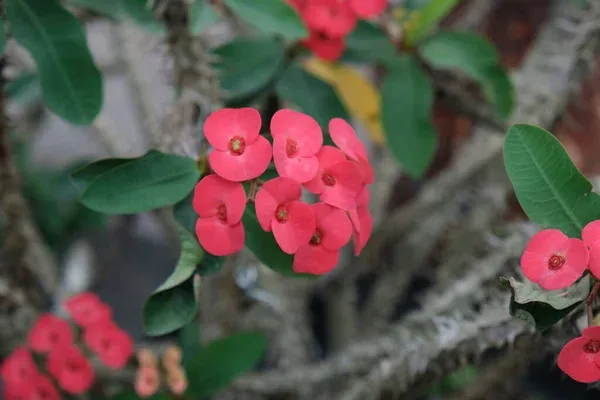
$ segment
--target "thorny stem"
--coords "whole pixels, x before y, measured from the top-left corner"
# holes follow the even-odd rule
[[[587,314],[588,326],[592,326],[593,324],[594,317],[593,310],[593,304],[597,296],[600,289],[600,281],[596,280],[592,287],[592,289],[586,301],[586,308]]]

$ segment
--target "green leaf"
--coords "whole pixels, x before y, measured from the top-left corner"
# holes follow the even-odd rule
[[[359,21],[354,29],[346,38],[346,46],[347,50],[344,56],[349,56],[367,61],[380,61],[385,63],[395,58],[396,54],[396,49],[384,31],[377,26],[367,21]]]
[[[33,73],[24,73],[8,83],[5,88],[6,95],[9,97],[10,101],[15,103],[22,107],[28,107],[33,104],[41,101],[42,92],[38,75]]]
[[[543,227],[559,229],[570,237],[580,237],[582,229],[587,223],[600,218],[600,196],[592,191],[592,185],[573,164],[564,148],[552,134],[536,126],[517,124],[510,128],[505,139],[504,148],[504,156],[505,166],[519,202],[530,219]]]
[[[177,330],[193,321],[197,311],[197,306],[194,289],[193,280],[191,276],[189,279],[171,288],[154,292],[147,300],[144,306],[143,317],[144,330],[148,336],[159,336],[167,334]]]
[[[403,56],[398,58],[393,68],[389,71],[381,85],[381,114],[382,124],[388,145],[391,152],[410,176],[418,178],[426,172],[435,154],[437,146],[437,134],[432,122],[431,111],[433,103],[434,90],[431,83],[414,58],[407,56]]]
[[[413,29],[406,30],[406,42],[411,45],[424,38],[430,34],[437,26],[440,21],[456,6],[459,0],[430,0],[428,3],[422,6],[415,11],[419,17],[419,24]]]
[[[140,397],[132,390],[126,390],[122,392],[110,397],[111,400],[141,400],[142,398]],[[172,398],[166,394],[162,393],[157,393],[149,397],[144,397],[143,400],[169,400]]]
[[[96,0],[68,0],[67,2],[72,5],[93,11],[97,13],[102,14],[108,17],[115,17],[119,16],[121,8],[120,4],[122,0],[104,0],[100,1]]]
[[[216,12],[211,4],[204,0],[195,0],[191,6],[190,9],[189,23],[190,31],[193,35],[199,35],[207,28],[219,21],[219,16]]]
[[[308,37],[308,32],[298,13],[284,0],[223,0],[224,4],[229,8],[243,20],[265,34],[279,35],[288,40],[298,40]]]
[[[121,8],[121,15],[128,17],[140,26],[151,33],[163,34],[167,33],[165,27],[161,22],[157,20],[156,16],[150,6],[148,0],[119,0]]]
[[[512,109],[513,103],[513,88],[507,73],[499,64],[499,55],[494,45],[479,35],[469,32],[461,32],[441,31],[424,41],[419,47],[419,51],[424,60],[436,68],[451,69],[457,69],[481,85],[486,98],[491,102],[497,114],[504,118],[508,117]]]
[[[126,214],[143,212],[162,207],[172,205],[186,197],[199,179],[200,174],[193,159],[176,155],[166,154],[152,150],[139,158],[121,159],[105,159],[87,166],[73,174],[76,185],[82,189],[81,202],[90,209],[107,214]]]
[[[4,22],[1,18],[0,21],[0,53],[4,53],[5,48],[6,44],[6,37],[4,25]]]
[[[27,49],[36,62],[46,106],[62,118],[74,124],[81,125],[90,124],[100,112],[103,101],[103,90],[101,74],[95,64],[87,44],[84,29],[80,21],[73,15],[60,6],[56,0],[6,0],[6,17],[10,25],[11,33],[20,44]]]
[[[241,374],[254,368],[260,361],[268,346],[268,341],[262,333],[242,332],[212,342],[197,351],[191,360],[185,365],[189,384],[189,391],[196,396],[203,398],[214,394],[226,387],[237,377]]]
[[[339,117],[348,120],[350,119],[348,112],[342,103],[333,87],[327,83],[315,77],[296,65],[290,65],[276,84],[276,93],[282,98],[296,105],[304,112],[312,116],[321,126],[324,130],[328,129],[329,120],[335,117]]]
[[[515,317],[526,321],[538,330],[544,330],[549,328],[581,304],[583,300],[587,298],[590,287],[590,280],[588,274],[576,283],[568,288],[559,290],[551,291],[544,290],[538,285],[526,280],[520,283],[513,278],[500,278],[502,284],[509,287],[512,293],[510,305],[510,313]]]
[[[182,353],[182,365],[186,365],[194,355],[202,346],[201,340],[202,332],[202,327],[200,321],[194,320],[189,324],[180,329],[179,336],[179,340],[181,345]]]
[[[215,65],[221,71],[221,87],[225,95],[225,99],[229,101],[255,93],[269,84],[283,65],[285,53],[283,43],[276,39],[267,37],[259,38],[244,38],[233,41],[218,48],[214,51],[220,61]]]

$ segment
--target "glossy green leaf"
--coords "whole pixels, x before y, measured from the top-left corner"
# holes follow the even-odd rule
[[[268,346],[267,338],[261,333],[241,332],[212,342],[198,350],[190,361],[185,365],[187,377],[189,382],[189,392],[200,398],[204,398],[215,394],[226,387],[239,375],[252,369],[260,362]]]
[[[223,0],[223,3],[228,7],[244,21],[264,33],[268,34],[281,36],[288,40],[296,40],[304,38],[308,36],[308,32],[302,20],[297,12],[284,0]]]
[[[366,61],[374,61],[387,62],[395,58],[396,54],[396,49],[384,31],[380,28],[372,23],[365,21],[359,21],[354,29],[346,38],[346,48],[345,57],[349,57],[348,56]]]
[[[538,330],[544,330],[551,327],[576,308],[587,298],[590,287],[589,275],[584,277],[576,283],[568,288],[559,290],[551,291],[544,290],[538,285],[526,280],[523,282],[519,282],[513,278],[501,278],[501,283],[510,288],[512,294],[510,305],[510,313],[515,317],[524,320]]]
[[[235,40],[216,49],[215,52],[219,61],[216,65],[221,74],[221,87],[227,100],[231,100],[255,93],[269,84],[283,65],[284,57],[284,46],[282,42],[274,38],[266,37],[258,38],[243,38]]]
[[[386,76],[381,87],[381,112],[382,124],[387,142],[391,152],[409,175],[416,178],[421,177],[426,171],[434,157],[437,146],[437,134],[433,125],[431,113],[433,102],[434,89],[431,83],[416,61],[411,56],[398,57],[396,63]]]
[[[102,78],[88,47],[82,23],[55,0],[6,0],[6,17],[10,25],[11,33],[22,46],[27,49],[35,61],[38,69],[45,103],[48,108],[61,117],[74,124],[83,125],[90,124],[96,117],[102,108],[103,98]]]
[[[437,26],[440,21],[458,4],[459,0],[429,0],[426,4],[417,8],[414,12],[418,13],[418,24],[414,29],[410,29],[405,32],[406,36],[406,42],[409,44],[413,44],[429,35]]]
[[[107,214],[123,214],[143,212],[162,207],[172,205],[186,197],[199,179],[200,173],[193,159],[176,155],[166,154],[152,150],[140,157],[127,159],[105,159],[89,165],[78,171],[72,175],[76,185],[82,189],[81,202],[90,209]]]
[[[193,277],[171,288],[154,292],[147,300],[144,306],[143,315],[143,323],[145,332],[149,336],[159,336],[168,334],[177,330],[193,321],[197,311],[197,306],[194,289],[193,281]]]
[[[276,84],[276,93],[282,98],[298,106],[303,112],[312,116],[321,126],[325,130],[327,130],[330,119],[337,117],[347,120],[351,119],[348,113],[333,87],[327,83],[315,77],[296,65],[290,65]]]
[[[497,114],[506,119],[512,110],[514,93],[510,79],[506,71],[500,66],[498,53],[494,45],[481,36],[470,32],[463,32],[441,31],[424,41],[419,47],[419,51],[424,60],[436,68],[451,69],[458,70],[481,85],[484,93],[493,106]]]
[[[600,196],[592,191],[592,185],[573,164],[561,143],[550,133],[538,127],[530,125],[519,124],[511,126],[504,142],[504,154],[505,166],[519,202],[530,219],[545,228],[559,229],[571,237],[580,237],[582,229],[587,223],[600,218]]]
[[[191,33],[194,35],[199,35],[206,29],[220,20],[219,16],[210,3],[205,0],[195,0],[190,7],[189,25]]]

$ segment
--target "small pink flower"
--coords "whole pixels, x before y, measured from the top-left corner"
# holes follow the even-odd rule
[[[79,348],[74,345],[57,347],[49,353],[46,361],[48,370],[54,377],[62,389],[71,394],[80,394],[89,390],[94,381],[95,376],[93,367],[89,361],[84,355]]]
[[[388,3],[388,0],[348,0],[350,7],[357,16],[364,19],[368,19],[376,17],[383,13],[387,7]]]
[[[160,380],[159,371],[156,366],[150,366],[144,365],[139,368],[136,373],[135,377],[134,388],[137,395],[143,398],[148,398],[155,394],[158,390],[160,385]]]
[[[208,158],[211,167],[217,175],[227,180],[238,182],[256,178],[264,173],[268,167],[272,154],[272,148],[267,139],[259,134],[262,122],[260,114],[256,109],[245,107],[247,108],[226,108],[216,111],[209,115],[204,124],[204,133],[207,140],[214,149],[210,154]]]
[[[349,218],[346,213],[339,209],[320,202],[315,204],[311,205],[316,215],[316,228],[309,242],[299,248],[294,257],[293,264],[294,271],[298,273],[306,273],[319,275],[327,273],[335,267],[339,259],[339,250],[349,242],[352,232],[352,225]]]
[[[364,176],[364,180],[366,184],[371,184],[374,179],[374,173],[369,161],[368,153],[364,144],[358,137],[355,131],[349,123],[340,118],[332,118],[329,123],[329,132],[332,140],[339,149],[346,154],[348,158],[356,162],[362,171]]]
[[[346,45],[344,39],[331,37],[320,31],[311,31],[309,37],[301,42],[302,44],[312,51],[316,57],[328,61],[336,61],[342,56]]]
[[[587,224],[584,228],[582,232],[582,238],[584,242],[589,248],[589,268],[591,272],[596,278],[600,278],[600,220],[596,220]]]
[[[0,375],[7,391],[15,395],[27,389],[32,381],[39,373],[32,356],[28,349],[24,346],[19,346],[3,361],[0,371]]]
[[[214,174],[210,174],[201,179],[195,188],[193,199],[193,208],[199,216],[196,225],[196,234],[201,245],[208,253],[218,256],[223,256],[237,253],[243,248],[245,240],[245,232],[241,221],[246,205],[246,195],[241,183],[228,181]]]
[[[555,229],[548,229],[537,233],[530,240],[521,258],[521,265],[523,273],[529,280],[540,285],[543,289],[550,290],[562,289],[569,286],[579,279],[587,268],[589,258],[588,249],[582,240],[568,237],[559,230]]]
[[[112,311],[108,305],[101,301],[99,297],[95,294],[90,292],[84,292],[71,297],[64,302],[64,307],[74,321],[81,327],[86,327],[98,323],[98,322],[111,320],[112,316]]]
[[[350,33],[354,28],[357,21],[357,17],[351,9],[346,1],[334,0],[307,0],[304,6],[302,13],[305,22],[310,30],[323,32],[328,36],[334,38],[343,37]]]
[[[282,177],[293,179],[300,183],[306,182],[313,179],[318,169],[318,161],[316,155],[322,146],[323,140],[322,130],[316,121],[308,115],[289,109],[281,109],[274,114],[270,124],[273,141],[273,154],[275,167],[278,173]]]
[[[583,383],[592,383],[600,380],[600,326],[595,326],[584,329],[581,336],[568,342],[563,348],[559,354],[557,364],[562,371],[576,381]]]
[[[367,185],[365,185],[357,197],[357,205],[355,209],[351,210],[348,214],[352,222],[353,227],[354,245],[354,255],[358,256],[362,251],[371,236],[373,228],[373,219],[369,209],[370,195]]]
[[[70,345],[73,341],[73,336],[71,328],[68,322],[50,313],[46,313],[38,317],[28,336],[28,342],[31,348],[38,352],[47,352],[57,346]]]
[[[87,328],[84,333],[84,341],[88,348],[98,355],[103,364],[112,369],[118,370],[125,366],[133,354],[133,350],[134,344],[132,339],[127,333],[111,322],[106,322]]]
[[[364,184],[362,172],[356,163],[349,161],[344,153],[335,147],[329,146],[323,146],[317,155],[319,166],[316,176],[310,181],[305,184],[306,189],[315,194],[320,194],[320,200],[328,204],[339,208],[343,210],[350,211],[356,207],[356,199]]]
[[[316,228],[316,219],[314,211],[309,205],[300,200],[302,191],[300,183],[288,178],[278,177],[266,182],[256,193],[255,202],[257,218],[262,228],[267,232],[272,230],[276,241],[282,250],[288,254],[294,254],[299,248],[310,240]]]

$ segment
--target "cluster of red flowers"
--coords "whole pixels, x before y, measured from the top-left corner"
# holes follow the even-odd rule
[[[600,219],[586,225],[582,232],[582,240],[577,238],[569,238],[559,230],[555,229],[542,230],[531,238],[521,258],[521,265],[524,276],[546,290],[555,290],[567,288],[579,280],[588,269],[595,278],[600,279]],[[569,342],[561,351],[558,358],[558,367],[573,379],[583,383],[588,383],[600,381],[600,326],[593,326],[585,329],[581,336]]]
[[[131,337],[112,322],[112,310],[95,295],[91,293],[82,293],[72,297],[65,302],[64,306],[76,326],[72,326],[68,321],[48,313],[42,315],[37,319],[28,335],[27,345],[20,346],[3,362],[0,372],[4,385],[3,399],[7,400],[42,399],[52,400],[61,398],[58,387],[68,394],[77,395],[88,391],[94,382],[95,375],[93,367],[87,356],[90,352],[96,355],[104,365],[112,369],[119,369],[124,367],[133,353],[133,342]],[[78,329],[81,329],[85,347],[77,344],[75,339],[80,336]],[[48,374],[43,372],[44,367]]]
[[[345,48],[345,38],[354,28],[358,19],[370,19],[378,16],[387,8],[388,0],[290,0],[291,5],[295,7],[303,19],[310,32],[310,36],[303,41],[304,45],[313,51],[315,55],[323,59],[334,61],[340,58]]]
[[[156,355],[148,349],[140,349],[137,354],[139,367],[136,373],[134,388],[139,397],[145,398],[153,396],[160,389],[161,373]],[[180,348],[176,346],[170,346],[165,352],[162,358],[162,366],[166,374],[166,383],[171,393],[177,396],[183,395],[187,388],[187,380],[184,369],[181,365],[182,354]]]
[[[197,239],[207,252],[220,257],[241,251],[245,241],[245,231],[241,221],[247,203],[254,203],[257,219],[263,230],[273,233],[276,242],[285,253],[294,255],[293,267],[296,272],[323,274],[334,268],[338,261],[340,249],[348,243],[354,233],[355,254],[359,255],[372,233],[372,218],[368,208],[369,200],[368,186],[374,179],[366,149],[351,126],[342,119],[334,118],[329,122],[329,134],[337,147],[323,145],[323,133],[318,123],[308,115],[287,109],[277,111],[270,122],[272,146],[266,138],[260,135],[261,117],[258,111],[252,108],[226,108],[212,113],[207,119],[204,126],[205,137],[214,149],[209,155],[208,160],[214,174],[206,175],[196,186],[193,201],[194,208],[199,217],[196,226]],[[279,177],[263,182],[258,179],[268,168],[272,158]],[[301,200],[302,186],[310,192],[319,195],[319,203],[308,205]],[[250,181],[248,197],[241,182]]]

